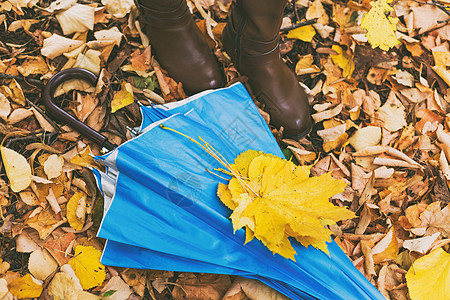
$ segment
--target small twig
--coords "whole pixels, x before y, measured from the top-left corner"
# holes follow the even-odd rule
[[[293,1],[293,6],[294,12],[296,19],[296,21],[300,21],[300,18],[297,10],[296,1]]]
[[[318,19],[316,18],[314,19],[309,20],[302,22],[300,22],[291,26],[284,27],[280,29],[281,32],[285,32],[298,28],[309,25],[316,23]]]
[[[40,80],[36,79],[26,78],[21,76],[13,75],[2,73],[0,73],[0,79],[13,79],[20,80],[26,82],[27,82],[38,85],[44,85],[44,83]]]

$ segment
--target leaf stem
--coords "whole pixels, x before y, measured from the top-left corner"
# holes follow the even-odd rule
[[[191,137],[172,128],[167,127],[162,124],[158,125],[162,129],[169,130],[182,136],[188,139],[198,145],[203,149],[227,169],[228,169],[232,176],[233,176],[238,180],[241,185],[243,189],[251,192],[257,197],[259,197],[258,193],[257,193],[245,182],[240,174],[231,167],[231,166],[221,154],[208,143],[199,136],[200,141],[204,142],[204,145],[199,142]],[[208,173],[210,171],[207,169]]]

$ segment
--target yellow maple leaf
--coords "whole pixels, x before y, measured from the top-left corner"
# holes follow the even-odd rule
[[[369,42],[373,48],[378,47],[383,50],[387,51],[391,48],[400,43],[395,34],[398,18],[388,17],[385,14],[393,10],[388,3],[392,2],[392,0],[378,0],[370,2],[372,7],[367,14],[364,15],[361,21],[361,28],[366,29],[367,31],[366,36]]]
[[[316,33],[316,32],[312,25],[306,25],[308,26],[303,26],[292,30],[288,32],[287,36],[288,38],[297,39],[307,42],[311,42]]]
[[[345,77],[349,77],[350,78],[355,68],[355,65],[353,61],[353,55],[349,54],[345,51],[339,46],[337,45],[333,45],[331,49],[338,53],[337,55],[333,55],[331,54],[330,56],[335,64],[339,66],[342,69],[344,78]]]
[[[89,167],[88,166],[96,168],[100,170],[104,170],[104,166],[96,162],[92,156],[92,153],[90,149],[89,144],[86,148],[81,151],[71,159],[71,163],[85,167]]]
[[[309,166],[297,166],[290,161],[256,151],[250,150],[238,156],[235,160],[235,164],[230,166],[234,174],[239,174],[230,180],[228,185],[219,185],[218,194],[223,203],[233,210],[231,217],[235,231],[245,226],[247,235],[247,242],[255,237],[262,242],[273,252],[292,259],[296,253],[288,238],[293,237],[306,247],[311,245],[328,253],[326,243],[331,241],[330,235],[331,231],[325,226],[333,224],[338,221],[355,217],[354,213],[344,208],[334,206],[328,198],[343,191],[346,185],[342,180],[335,180],[328,174],[317,177],[310,177]]]
[[[86,198],[85,193],[77,192],[70,198],[67,204],[67,219],[71,227],[76,230],[81,230],[85,222],[86,216]]]
[[[104,265],[100,263],[101,251],[98,250],[91,246],[84,246],[80,245],[75,248],[75,256],[67,263],[71,266],[80,282],[83,289],[87,289],[101,285],[105,279],[106,274]]]
[[[442,248],[438,248],[430,253],[416,260],[406,275],[407,286],[412,300],[422,300],[431,299],[442,300],[447,299],[450,294],[450,254],[446,253]]]
[[[133,90],[131,84],[126,82],[122,82],[121,86],[121,90],[116,93],[111,103],[111,113],[113,113],[122,108],[134,102]]]
[[[42,284],[37,284],[35,278],[34,280],[30,274],[26,274],[25,276],[18,278],[14,280],[8,284],[9,291],[16,297],[20,299],[27,298],[33,298],[38,297],[41,295],[43,288]]]
[[[31,169],[26,159],[20,154],[6,147],[0,146],[1,156],[5,167],[6,173],[9,179],[11,188],[13,192],[19,192],[23,190],[29,186],[31,182]]]

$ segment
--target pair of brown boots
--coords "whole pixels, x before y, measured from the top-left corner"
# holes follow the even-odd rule
[[[283,62],[280,57],[279,46],[279,30],[281,25],[283,12],[288,0],[235,0],[232,5],[231,12],[226,26],[223,33],[223,44],[226,51],[236,65],[241,74],[247,76],[252,90],[257,99],[264,104],[270,115],[272,124],[277,127],[283,126],[285,135],[294,138],[300,138],[306,135],[310,130],[312,125],[307,97],[295,76]],[[146,33],[161,65],[178,81],[182,82],[185,88],[191,92],[198,92],[208,89],[222,87],[225,82],[216,60],[207,45],[206,41],[195,23],[190,13],[185,0],[138,0],[137,4],[144,22]]]

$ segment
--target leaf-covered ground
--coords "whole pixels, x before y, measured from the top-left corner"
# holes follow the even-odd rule
[[[292,68],[309,93],[315,124],[311,133],[300,141],[284,139],[282,129],[272,128],[287,158],[300,165],[313,165],[311,173],[316,176],[331,172],[332,176],[348,183],[344,192],[332,197],[334,205],[349,207],[359,217],[330,226],[335,240],[358,268],[387,299],[448,299],[450,268],[449,243],[450,228],[449,187],[450,133],[448,88],[450,84],[449,15],[445,1],[376,1],[299,0],[289,2],[283,21],[280,47],[283,60]],[[56,91],[57,99],[65,109],[118,144],[132,138],[128,128],[140,123],[140,115],[137,101],[147,104],[177,101],[186,97],[181,84],[176,82],[161,68],[137,22],[139,13],[130,0],[77,1],[9,0],[0,2],[0,127],[2,160],[0,178],[0,298],[89,299],[264,299],[281,296],[257,282],[226,275],[191,274],[166,271],[123,269],[103,266],[98,262],[104,242],[95,237],[101,218],[102,199],[87,165],[92,163],[87,145],[95,155],[101,150],[67,126],[52,119],[45,113],[41,99],[43,86],[51,76],[63,69],[74,67],[87,68],[100,76],[99,85],[92,87],[80,81],[68,83]],[[231,0],[193,0],[188,2],[199,26],[227,76],[228,85],[243,79],[221,48],[221,32],[226,21]],[[295,28],[297,23],[312,19],[312,25]],[[266,120],[271,118],[258,103]]]

